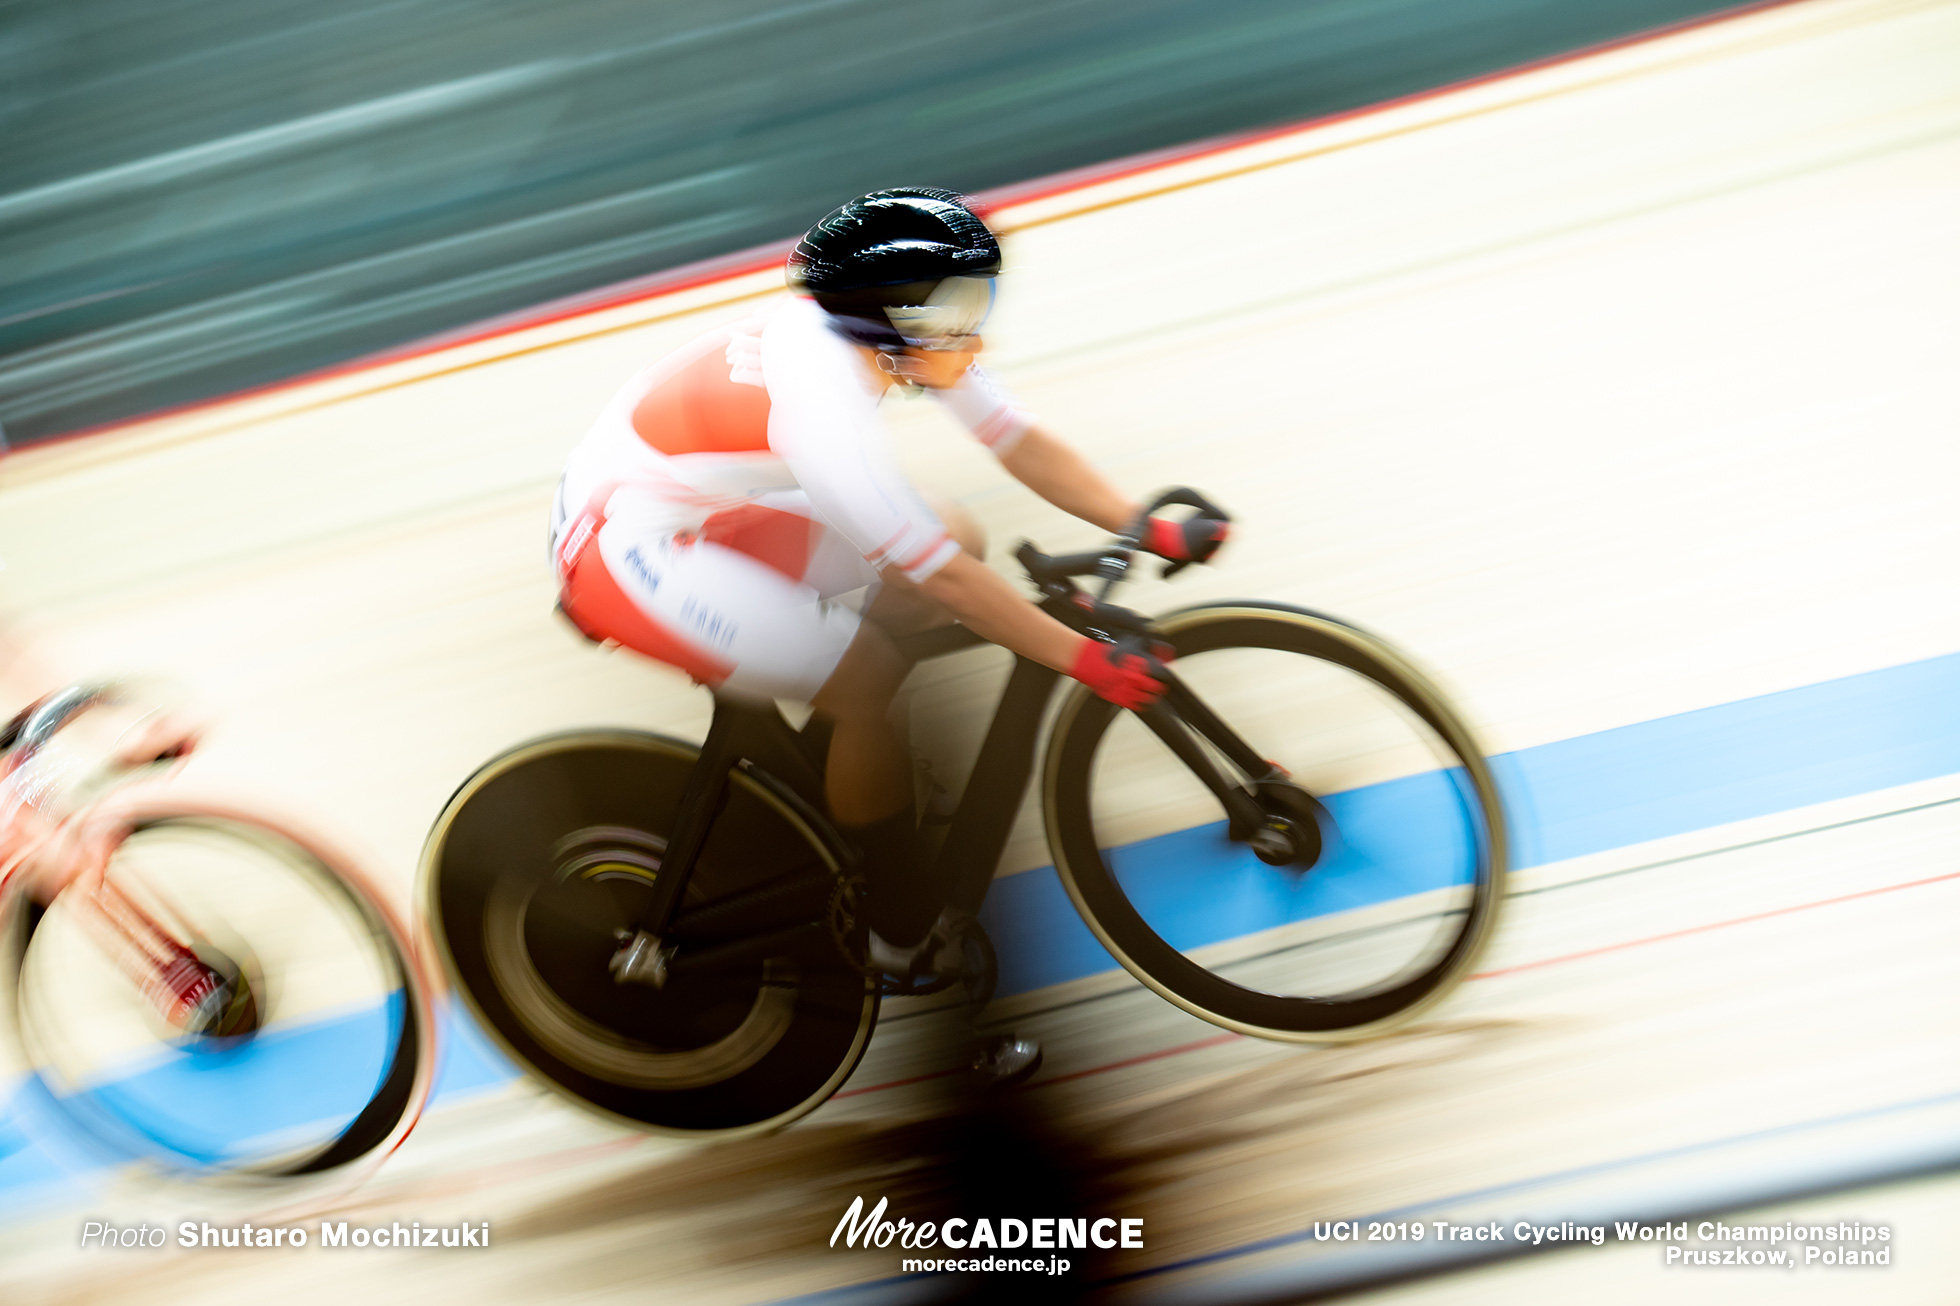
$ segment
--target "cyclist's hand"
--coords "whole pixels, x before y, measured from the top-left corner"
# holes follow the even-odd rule
[[[1224,545],[1229,533],[1229,523],[1221,519],[1203,516],[1195,516],[1181,522],[1161,517],[1148,518],[1141,544],[1145,549],[1170,561],[1205,563]]]
[[[1164,664],[1172,659],[1168,645],[1155,644],[1148,655],[1123,647],[1084,638],[1076,654],[1069,674],[1089,687],[1102,698],[1129,710],[1143,710],[1157,701],[1164,691]]]

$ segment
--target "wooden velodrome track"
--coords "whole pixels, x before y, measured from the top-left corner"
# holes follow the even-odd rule
[[[1960,2],[1812,0],[1033,198],[997,212],[1011,263],[990,359],[1023,399],[1133,490],[1194,482],[1234,508],[1244,527],[1222,567],[1137,591],[1138,607],[1251,594],[1313,605],[1382,631],[1438,673],[1512,771],[1522,849],[1512,913],[1478,977],[1421,1025],[1369,1045],[1302,1051],[1227,1037],[1107,974],[1015,996],[1002,1005],[1051,1049],[1037,1093],[1103,1160],[1149,1242],[1116,1266],[1125,1300],[1220,1301],[1251,1286],[1363,1280],[1358,1249],[1305,1238],[1315,1221],[1371,1216],[1510,1221],[1722,1209],[1960,1158],[1960,864],[1960,681],[1959,526],[1960,312]],[[222,725],[197,766],[208,780],[302,801],[409,891],[421,839],[450,791],[478,762],[520,738],[577,724],[623,723],[699,736],[709,701],[674,673],[582,645],[551,619],[543,518],[561,458],[613,387],[638,365],[781,284],[760,271],[58,445],[0,461],[0,601],[52,662],[77,675],[143,667],[192,684]],[[183,1218],[101,1172],[0,1195],[0,1279],[9,1303],[127,1300],[766,1302],[896,1276],[897,1254],[829,1252],[822,1243],[852,1194],[877,1192],[895,1124],[925,1109],[926,1048],[901,1019],[883,1030],[846,1094],[786,1135],[705,1149],[623,1134],[542,1097],[463,1046],[449,1088],[401,1154],[342,1207],[355,1222],[492,1220],[490,1253],[80,1253],[82,1219]],[[1652,1244],[1565,1252],[1386,1291],[1411,1300],[1951,1301],[1960,1185],[1937,1178],[1806,1201],[1798,1215],[1894,1225],[1893,1265],[1857,1271],[1666,1270]],[[1022,493],[924,404],[891,412],[917,479],[970,505],[998,545],[1086,546],[1092,536]],[[922,673],[913,712],[924,734],[971,743],[991,665],[979,654]],[[1688,783],[1665,802],[1642,787],[1732,755],[1757,759],[1745,793]],[[1039,874],[1048,860],[1031,805],[1001,871]],[[1587,787],[1588,816],[1561,824],[1565,786]],[[904,1283],[822,1300],[902,1300]]]

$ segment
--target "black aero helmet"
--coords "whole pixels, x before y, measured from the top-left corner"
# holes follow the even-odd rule
[[[1000,270],[1000,249],[993,234],[956,191],[922,187],[881,190],[850,201],[823,217],[800,242],[788,260],[791,287],[809,294],[830,314],[871,324],[875,334],[895,335],[889,310],[928,304],[948,278],[990,278]]]

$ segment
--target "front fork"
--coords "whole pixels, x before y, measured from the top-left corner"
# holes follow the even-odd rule
[[[1271,811],[1257,796],[1265,787],[1291,784],[1285,767],[1262,757],[1167,667],[1165,696],[1137,716],[1218,799],[1226,814],[1228,839],[1250,844],[1261,859],[1278,866],[1313,859],[1319,850],[1319,833],[1296,830],[1297,814]],[[1222,775],[1194,732],[1215,747],[1252,785],[1252,790]]]

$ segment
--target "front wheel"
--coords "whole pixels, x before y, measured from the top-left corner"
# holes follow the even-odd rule
[[[1494,930],[1505,882],[1506,835],[1497,786],[1471,733],[1432,683],[1380,639],[1331,618],[1279,605],[1232,603],[1196,607],[1162,618],[1157,634],[1176,649],[1175,675],[1272,769],[1249,775],[1209,741],[1198,746],[1222,775],[1245,786],[1265,816],[1258,828],[1230,832],[1218,797],[1139,719],[1078,688],[1061,704],[1043,774],[1047,828],[1061,881],[1091,929],[1118,962],[1167,1000],[1215,1024],[1250,1035],[1298,1043],[1370,1036],[1439,1000],[1468,971]]]

